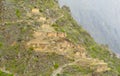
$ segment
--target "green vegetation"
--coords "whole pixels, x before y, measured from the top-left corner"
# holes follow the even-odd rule
[[[3,45],[2,42],[1,44],[0,42],[0,49]]]
[[[8,74],[1,71],[0,72],[0,76],[14,76],[12,74]]]
[[[59,66],[60,65],[54,62],[54,67],[56,70]]]
[[[16,15],[19,19],[21,15],[19,9],[16,9]]]

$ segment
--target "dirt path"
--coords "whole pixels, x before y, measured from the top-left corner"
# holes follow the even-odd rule
[[[52,74],[50,75],[52,76],[56,76],[61,73],[64,68],[68,66],[76,64],[77,62],[81,60],[82,59],[79,59],[71,63],[65,64],[64,65],[59,67],[58,69],[54,70]]]

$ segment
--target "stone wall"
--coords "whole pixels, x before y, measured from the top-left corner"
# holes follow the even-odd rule
[[[47,36],[50,37],[56,37],[65,38],[66,36],[66,34],[61,32],[47,32]]]
[[[50,37],[55,37],[53,38],[57,37],[62,38],[66,38],[66,33],[58,32],[34,32],[33,36],[35,37],[47,35],[45,36]]]
[[[49,32],[37,31],[39,32],[34,32],[34,34],[35,40],[30,41],[28,44],[30,46],[34,48],[34,50],[38,51],[42,50],[43,51],[50,51],[48,50],[53,51],[57,53],[67,54],[66,53],[72,54],[76,57],[74,58],[81,58],[79,57],[86,58],[86,54],[85,50],[86,50],[83,46],[79,45],[74,45],[70,40],[66,39],[66,33],[60,32]],[[49,40],[53,40],[53,43],[49,41]],[[45,42],[44,40],[45,38]]]

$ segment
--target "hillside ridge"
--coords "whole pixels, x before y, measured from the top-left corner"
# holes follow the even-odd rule
[[[110,51],[107,46],[101,45],[100,45],[94,41],[94,39],[80,26],[77,23],[71,16],[71,15],[70,11],[68,7],[64,6],[61,8],[59,6],[57,0],[21,0],[22,1],[14,0],[2,0],[0,2],[3,6],[2,5],[2,10],[0,13],[0,45],[0,65],[1,71],[6,72],[7,76],[12,76],[11,74],[9,75],[10,72],[15,76],[58,76],[56,75],[63,76],[119,76],[120,74],[120,59],[117,58],[115,54]],[[4,74],[2,73],[0,72],[0,75]]]
[[[85,51],[85,48],[78,45],[77,46],[72,43],[71,42],[70,40],[66,38],[66,36],[67,38],[66,33],[62,32],[58,32],[53,29],[52,24],[54,23],[48,21],[52,21],[52,20],[47,21],[45,17],[40,17],[39,20],[40,18],[39,22],[43,22],[43,25],[40,26],[38,30],[37,28],[33,34],[34,38],[34,39],[28,42],[28,46],[30,47],[34,47],[32,48],[36,51],[47,52],[53,52],[63,55],[67,56],[67,57],[72,59],[73,57],[75,61],[71,63],[63,64],[65,65],[61,66],[50,75],[53,76],[57,76],[57,74],[61,73],[61,72],[63,68],[68,66],[71,65],[76,65],[74,64],[83,59],[87,61],[89,61],[89,59],[92,61],[90,64],[86,62],[86,64],[91,65],[92,62],[93,64],[94,62],[93,66],[97,64],[99,64],[97,65],[102,67],[98,68],[100,67],[97,67],[96,72],[101,72],[109,70],[107,65],[108,64],[103,61],[97,60],[97,59],[88,58]],[[39,15],[41,13],[39,12],[38,11],[40,9],[35,8],[33,9],[32,8],[31,14],[35,14]],[[75,48],[78,51],[74,53]],[[34,10],[36,11],[38,12],[37,13],[33,11]],[[58,18],[54,20],[60,19]],[[60,18],[62,18],[61,15]],[[74,51],[73,52],[73,53],[70,52]],[[71,49],[73,50],[68,50]],[[103,70],[102,68],[103,66]],[[47,24],[48,23],[50,24]]]

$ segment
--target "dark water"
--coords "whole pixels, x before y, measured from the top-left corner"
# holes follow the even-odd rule
[[[59,2],[60,6],[65,5],[69,6],[73,17],[74,17],[77,22],[83,26],[83,28],[87,30],[95,40],[97,42],[101,44],[107,44],[116,54],[120,54],[120,7],[119,3],[120,5],[120,0],[59,0]]]

